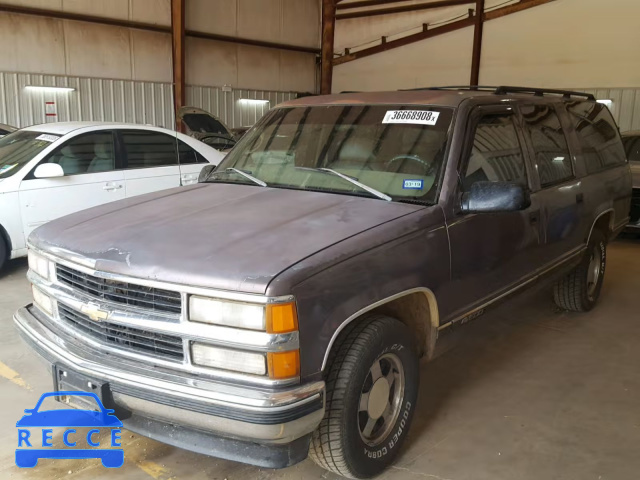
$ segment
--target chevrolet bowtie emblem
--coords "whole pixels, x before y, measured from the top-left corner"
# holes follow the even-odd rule
[[[93,321],[100,322],[107,319],[109,315],[109,312],[104,310],[100,309],[100,306],[94,303],[89,303],[81,306],[81,312],[87,316]]]

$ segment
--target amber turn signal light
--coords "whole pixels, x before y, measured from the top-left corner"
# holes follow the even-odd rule
[[[266,328],[268,333],[287,333],[298,330],[298,322],[295,302],[279,304],[268,304],[266,310]]]
[[[293,351],[277,352],[268,352],[267,357],[269,378],[278,380],[290,378],[299,376],[300,372],[300,361],[299,350],[291,350]]]

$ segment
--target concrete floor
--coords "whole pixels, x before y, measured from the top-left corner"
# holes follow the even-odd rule
[[[510,301],[457,333],[454,346],[422,369],[420,405],[406,445],[395,466],[379,478],[389,479],[480,480],[638,480],[640,472],[640,240],[622,239],[609,246],[608,269],[599,306],[588,314],[557,313],[545,288]],[[96,460],[42,460],[34,470],[20,470],[13,464],[16,441],[15,422],[21,417],[23,409],[32,407],[42,392],[52,389],[48,371],[19,340],[11,321],[12,312],[29,301],[29,288],[25,279],[26,261],[14,261],[0,280],[0,478],[22,478],[39,479],[66,478],[95,480],[123,474],[132,479],[249,479],[325,479],[336,478],[308,461],[283,471],[265,470],[184,451],[124,432],[125,464],[120,470],[107,470]]]

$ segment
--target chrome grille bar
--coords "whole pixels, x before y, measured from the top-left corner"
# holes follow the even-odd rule
[[[180,314],[182,306],[181,293],[151,287],[147,287],[114,280],[110,280],[92,276],[58,263],[56,270],[58,281],[100,299],[108,300],[113,302],[155,311]]]
[[[59,302],[58,307],[60,319],[98,341],[115,347],[140,353],[152,355],[171,360],[182,361],[184,358],[183,341],[180,337],[142,330],[127,326],[106,322],[95,322],[85,315],[74,310]]]

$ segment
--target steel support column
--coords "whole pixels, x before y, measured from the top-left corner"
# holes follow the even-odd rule
[[[485,0],[476,0],[476,7],[474,19],[475,19],[474,36],[472,58],[471,74],[470,85],[479,85],[480,64],[481,58],[484,17],[484,8]]]
[[[176,116],[176,129],[181,132],[182,128],[181,122],[178,119],[177,114],[178,110],[185,105],[185,94],[186,90],[185,83],[185,0],[171,0],[171,21],[172,43],[173,86],[174,112]]]
[[[331,93],[332,85],[333,61],[334,45],[335,19],[335,11],[336,9],[335,0],[323,0],[322,7],[322,34],[321,57],[321,94],[327,94]]]

